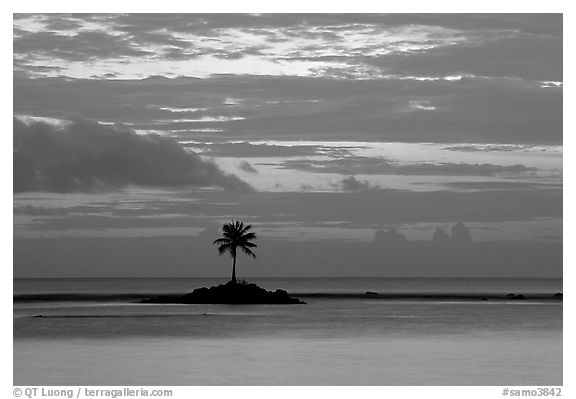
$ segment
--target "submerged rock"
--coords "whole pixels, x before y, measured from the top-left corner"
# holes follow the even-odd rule
[[[230,281],[226,284],[215,286],[208,288],[204,287],[196,289],[192,292],[181,296],[161,296],[144,299],[139,303],[160,303],[183,304],[304,304],[305,302],[293,297],[289,296],[286,291],[279,289],[275,291],[268,291],[252,283],[234,283]]]

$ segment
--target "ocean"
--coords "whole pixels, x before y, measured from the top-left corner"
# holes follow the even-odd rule
[[[420,385],[562,385],[562,341],[563,301],[548,299],[550,295],[562,291],[562,279],[410,279],[388,278],[249,278],[268,290],[282,288],[306,301],[307,305],[202,305],[138,304],[138,300],[154,295],[187,293],[198,287],[224,283],[226,279],[14,279],[14,385]],[[388,294],[426,294],[427,298],[372,298],[361,295],[367,291]],[[509,293],[524,294],[527,300],[499,300],[492,297]],[[487,300],[443,297],[447,294],[487,296]]]

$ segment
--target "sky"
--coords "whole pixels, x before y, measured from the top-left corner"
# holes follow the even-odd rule
[[[13,155],[14,277],[199,276],[228,276],[229,262],[211,246],[221,224],[236,218],[253,225],[259,244],[257,260],[239,259],[240,276],[558,277],[562,275],[562,238],[563,148],[562,119],[563,84],[562,15],[556,14],[62,14],[15,14],[13,20]]]

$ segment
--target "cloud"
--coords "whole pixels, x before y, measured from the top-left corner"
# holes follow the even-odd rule
[[[296,160],[287,160],[282,163],[283,168],[319,173],[358,174],[385,175],[439,175],[472,176],[519,175],[524,175],[537,172],[538,168],[521,165],[496,165],[487,163],[481,164],[454,163],[448,162],[440,163],[424,162],[420,163],[404,164],[381,158],[376,158],[357,156],[343,158],[323,160],[300,159]]]
[[[244,131],[248,134],[260,134],[309,138],[349,136],[352,130],[357,136],[385,141],[483,142],[496,143],[562,143],[562,89],[543,89],[539,83],[510,79],[485,79],[472,77],[456,81],[416,81],[393,79],[386,80],[378,79],[360,82],[341,81],[328,83],[329,79],[308,79],[310,84],[307,88],[295,86],[303,95],[316,86],[315,95],[323,101],[314,107],[290,108],[283,114],[279,109],[274,113],[258,113],[235,126],[235,132]],[[409,105],[415,101],[428,101],[436,110],[416,110]],[[269,81],[270,86],[276,85]]]
[[[224,173],[215,163],[204,160],[197,154],[185,150],[176,142],[171,139],[154,135],[139,135],[124,127],[108,127],[84,120],[75,120],[68,124],[59,127],[42,122],[31,121],[26,123],[14,117],[14,192],[38,191],[59,192],[108,191],[131,185],[137,185],[153,187],[182,186],[193,186],[200,187],[213,186],[234,190],[251,190],[250,186],[235,176]]]
[[[562,80],[562,14],[467,15],[365,14],[272,14],[257,16],[237,14],[155,14],[57,15],[15,15],[14,47],[20,56],[33,60],[39,56],[50,57],[52,64],[63,61],[90,59],[97,68],[119,67],[121,62],[137,63],[143,60],[126,60],[133,56],[155,61],[152,66],[156,74],[168,74],[179,61],[188,74],[191,69],[207,75],[215,72],[215,66],[226,68],[220,72],[237,73],[242,63],[228,62],[248,60],[251,65],[247,73],[268,74],[311,74],[351,79],[366,78],[388,74],[439,76],[462,74],[488,76],[514,76],[543,80]],[[69,74],[74,68],[71,64],[62,63]],[[113,57],[118,57],[113,63],[107,62]]]
[[[553,183],[553,184],[522,182],[492,181],[479,181],[475,182],[450,182],[440,183],[444,186],[460,189],[471,190],[532,190],[539,189],[562,188],[562,183]]]
[[[240,142],[201,142],[193,141],[185,144],[188,147],[194,148],[205,152],[205,154],[213,157],[256,158],[260,157],[273,158],[321,155],[342,156],[350,153],[350,148],[338,146],[320,145],[281,145],[260,143]]]
[[[541,83],[512,79],[463,78],[457,81],[428,81],[404,80],[396,78],[352,81],[319,78],[223,75],[206,79],[180,78],[153,78],[136,81],[118,80],[23,79],[16,76],[14,83],[14,108],[17,113],[30,113],[33,108],[38,115],[79,115],[87,119],[131,123],[139,129],[161,129],[170,135],[170,130],[199,128],[199,122],[156,124],[161,120],[223,116],[246,118],[242,120],[204,122],[202,127],[224,128],[223,138],[308,140],[313,139],[378,141],[465,143],[562,144],[562,89],[541,88]],[[174,113],[160,108],[197,108],[203,111]],[[226,106],[222,103],[226,97],[243,99],[240,105]],[[411,104],[430,104],[435,110],[414,109]]]
[[[432,50],[415,53],[400,54],[369,59],[369,63],[380,68],[386,67],[389,72],[405,75],[444,76],[459,74],[468,74],[480,76],[502,77],[511,76],[537,80],[563,80],[562,63],[562,38],[545,33],[539,34],[503,30],[494,34],[482,33],[477,35],[477,39],[458,45],[440,47]],[[556,23],[562,27],[562,20],[558,19]]]
[[[562,81],[562,14],[473,15],[357,14],[280,14],[256,16],[236,14],[154,14],[48,15],[18,15],[14,17],[14,48],[19,57],[29,62],[23,64],[16,60],[19,69],[43,76],[57,76],[52,72],[27,69],[27,65],[45,60],[64,69],[63,73],[78,77],[87,71],[69,62],[90,60],[92,67],[101,71],[111,69],[122,70],[124,77],[133,76],[135,70],[145,73],[166,75],[178,70],[181,75],[196,74],[206,76],[216,72],[233,74],[248,66],[241,73],[319,76],[349,79],[364,79],[391,75],[440,77],[458,75],[469,75]],[[123,64],[129,63],[133,68],[124,69]]]
[[[562,229],[562,189],[558,187],[536,190],[429,191],[421,192],[388,189],[339,192],[326,192],[312,186],[299,192],[254,192],[250,193],[229,191],[224,195],[219,190],[197,190],[192,187],[173,190],[156,190],[128,187],[125,191],[98,195],[82,195],[35,193],[15,194],[14,222],[21,234],[35,236],[51,230],[83,234],[79,231],[98,230],[100,235],[107,235],[107,229],[132,230],[132,234],[190,234],[180,229],[202,227],[209,223],[220,224],[239,217],[256,225],[271,223],[295,223],[310,227],[333,227],[369,229],[373,231],[384,226],[411,226],[406,231],[414,230],[414,222],[430,231],[430,223],[452,224],[463,220],[476,230],[487,223],[519,222],[518,227],[511,230],[508,237],[526,237],[535,234],[558,234]]]
[[[67,61],[86,61],[100,59],[107,59],[121,57],[138,57],[151,55],[151,53],[135,46],[128,37],[119,37],[108,33],[104,31],[91,31],[89,32],[80,32],[73,36],[53,33],[55,32],[40,32],[28,33],[14,41],[14,54],[25,56],[33,54],[37,56],[52,57],[58,58]]]
[[[432,239],[434,243],[441,245],[451,244],[454,245],[459,246],[471,244],[473,241],[471,233],[471,229],[461,222],[458,222],[451,227],[451,236],[443,227],[436,227],[433,234]],[[499,230],[496,228],[491,228],[480,228],[478,229]]]
[[[258,173],[258,170],[251,165],[248,161],[241,161],[238,168],[246,172],[256,174]]]
[[[401,246],[406,244],[407,240],[406,236],[393,227],[383,230],[377,230],[374,235],[373,242],[374,244],[386,246]]]
[[[348,176],[340,181],[334,186],[340,187],[344,191],[351,192],[376,190],[380,189],[380,187],[365,180],[359,180],[352,176]]]
[[[472,242],[472,237],[469,228],[462,223],[460,222],[451,227],[451,231],[452,233],[451,242],[458,244],[466,244]]]
[[[470,152],[507,152],[523,150],[531,150],[537,148],[533,146],[528,145],[514,144],[459,144],[457,145],[449,145],[443,148],[443,150],[451,151]]]
[[[57,216],[66,216],[71,213],[70,209],[64,208],[44,208],[36,206],[28,205],[23,205],[19,206],[14,206],[13,211],[14,215],[42,216],[54,217]],[[83,212],[84,211],[88,210],[88,207],[82,207]]]
[[[348,220],[359,225],[388,225],[392,223],[431,222],[486,221],[524,220],[546,217],[562,218],[562,188],[551,188],[538,190],[489,190],[469,192],[465,191],[440,191],[418,192],[388,189],[341,192],[294,192],[281,195],[277,193],[259,193],[250,200],[238,204],[235,209],[239,214],[259,216],[265,218],[281,213],[293,215],[288,218],[293,221],[320,222],[339,220]],[[233,197],[226,201],[234,201]]]
[[[449,242],[450,240],[450,236],[444,229],[440,227],[436,227],[434,231],[432,241],[438,244],[444,244]]]
[[[300,187],[301,191],[305,191],[303,192],[310,191],[314,191],[316,189],[313,185],[304,183],[306,184],[301,184]]]

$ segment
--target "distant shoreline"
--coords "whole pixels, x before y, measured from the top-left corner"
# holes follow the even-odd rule
[[[488,280],[562,280],[564,276],[554,277],[540,277],[536,276],[518,277],[485,277],[479,276],[457,277],[447,277],[441,276],[437,277],[423,276],[410,277],[402,276],[333,276],[326,277],[318,276],[283,276],[277,277],[249,276],[249,280],[363,280],[370,279],[393,280]],[[181,277],[177,276],[167,277],[152,277],[148,276],[138,277],[121,276],[117,277],[92,277],[88,276],[86,277],[14,277],[13,280],[68,280],[72,281],[77,280],[176,280],[186,279],[193,280],[222,280],[226,281],[230,277],[226,276],[190,277]]]
[[[547,293],[505,293],[501,294],[487,293],[413,293],[341,292],[328,293],[312,292],[299,293],[289,292],[289,295],[297,298],[314,299],[335,299],[392,300],[453,301],[519,301],[562,301],[562,295],[553,292]],[[34,302],[65,302],[69,301],[80,302],[89,302],[108,301],[133,303],[154,296],[163,296],[176,298],[186,293],[179,294],[171,293],[166,294],[158,293],[99,293],[93,294],[71,293],[47,294],[19,294],[13,296],[13,303]]]

